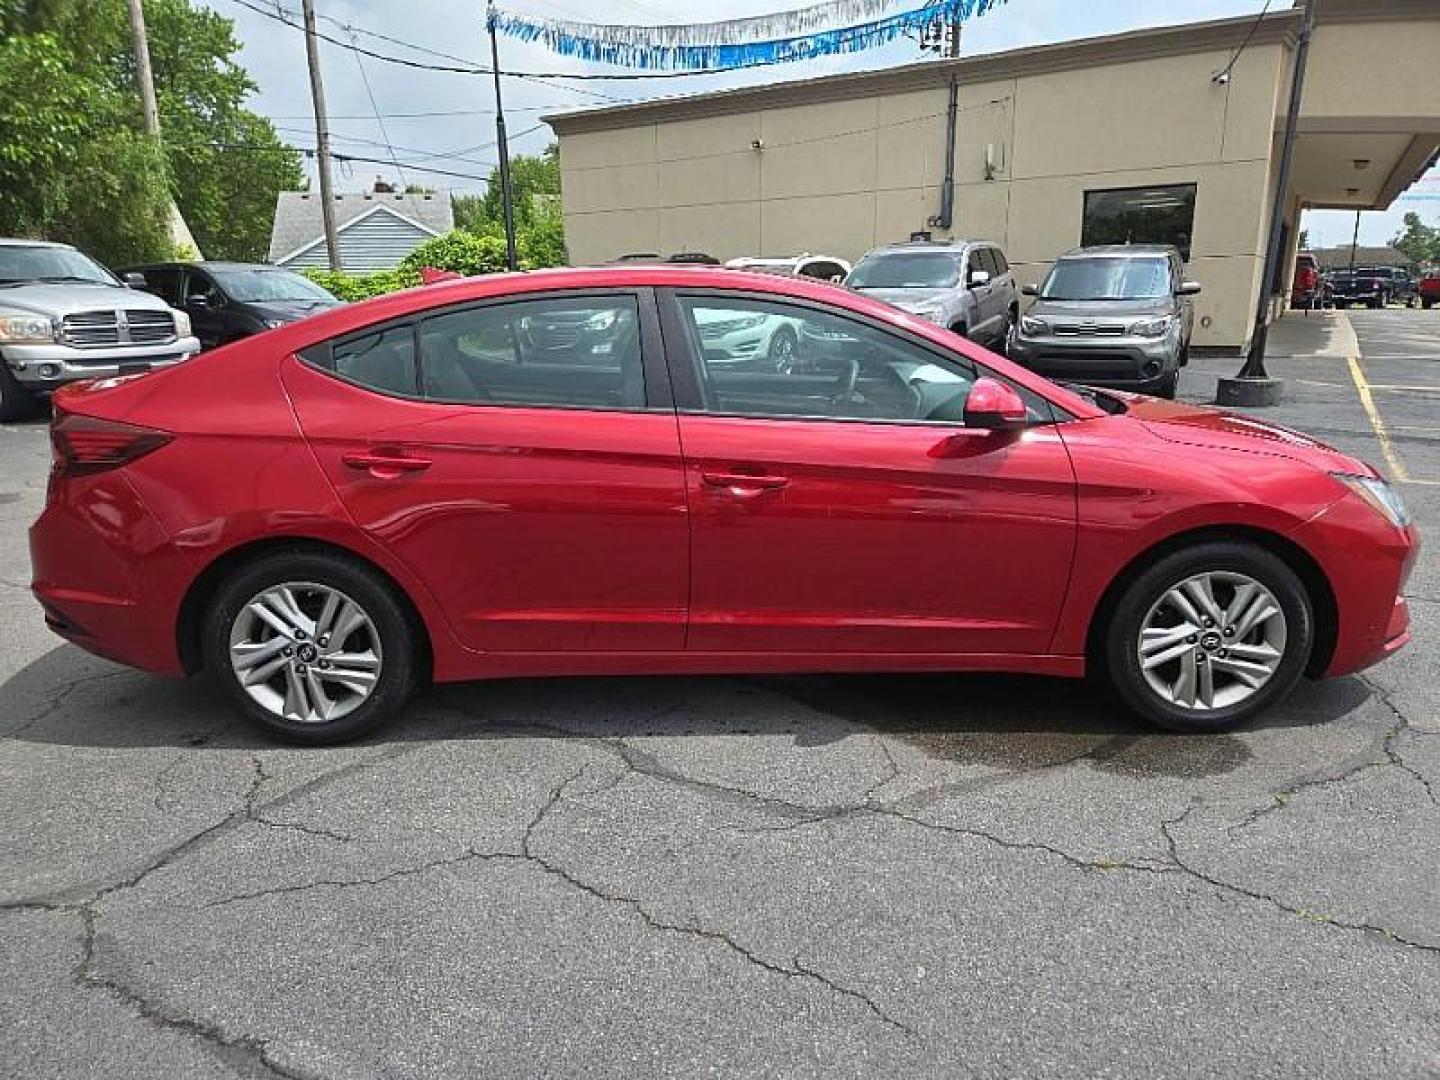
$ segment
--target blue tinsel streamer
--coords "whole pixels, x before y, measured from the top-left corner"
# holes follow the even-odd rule
[[[636,45],[633,39],[640,28],[626,28],[630,41],[607,40],[601,36],[589,36],[493,8],[489,18],[497,31],[524,41],[540,42],[553,52],[594,62],[638,69],[716,71],[810,59],[815,57],[856,52],[878,47],[940,19],[956,22],[979,16],[1006,0],[942,0],[871,22],[784,39],[730,44]]]

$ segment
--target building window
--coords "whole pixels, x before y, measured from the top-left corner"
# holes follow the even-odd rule
[[[1185,260],[1189,261],[1197,184],[1089,191],[1085,193],[1082,246],[1116,244],[1164,244],[1176,246]]]

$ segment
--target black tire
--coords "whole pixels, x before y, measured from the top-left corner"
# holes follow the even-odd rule
[[[1179,371],[1175,370],[1163,379],[1157,388],[1155,394],[1161,398],[1173,400],[1177,396],[1179,377]]]
[[[393,585],[367,564],[344,555],[302,550],[289,550],[263,555],[237,569],[220,584],[205,614],[201,628],[203,659],[207,675],[222,697],[247,718],[282,741],[304,745],[333,745],[358,738],[399,714],[417,683],[417,631]],[[380,671],[369,697],[345,715],[334,720],[307,722],[289,719],[263,706],[242,686],[229,658],[231,630],[245,605],[268,588],[294,582],[311,583],[336,590],[355,603],[369,619],[379,640]]]
[[[1366,306],[1371,310],[1379,310],[1385,307],[1386,303],[1386,299],[1382,297],[1368,301]]]
[[[0,422],[11,422],[27,419],[37,414],[40,408],[40,401],[20,385],[2,359],[0,359]]]
[[[1433,299],[1426,298],[1422,300],[1422,306],[1424,310],[1429,310],[1433,307],[1434,303]]]
[[[1254,544],[1234,541],[1205,541],[1172,552],[1143,571],[1125,588],[1104,630],[1103,657],[1111,683],[1122,701],[1136,714],[1163,729],[1185,732],[1207,732],[1225,730],[1245,723],[1290,692],[1308,665],[1314,641],[1314,619],[1309,597],[1295,572],[1275,554]],[[1247,698],[1227,707],[1204,710],[1184,708],[1166,700],[1150,686],[1141,670],[1138,652],[1141,630],[1149,611],[1168,590],[1196,574],[1220,571],[1243,573],[1268,589],[1279,604],[1286,623],[1287,638],[1284,653],[1270,680]]]
[[[794,331],[787,327],[781,327],[773,334],[767,350],[767,358],[776,371],[782,374],[787,374],[793,370],[796,361],[798,338]]]
[[[950,327],[951,331],[961,337],[970,340],[967,326],[963,323],[958,323]]]

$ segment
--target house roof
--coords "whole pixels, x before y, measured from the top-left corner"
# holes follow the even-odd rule
[[[385,193],[343,194],[334,196],[336,227],[341,230],[361,217],[382,209],[435,234],[448,232],[455,227],[450,192],[441,191],[427,194]],[[273,264],[322,239],[324,230],[322,205],[318,192],[282,192],[278,196],[268,258]]]
[[[1391,246],[1360,246],[1355,249],[1353,262],[1355,266],[1407,266],[1413,263],[1412,259]],[[1348,244],[1337,247],[1317,249],[1312,251],[1322,269],[1347,269],[1352,263],[1352,249]]]

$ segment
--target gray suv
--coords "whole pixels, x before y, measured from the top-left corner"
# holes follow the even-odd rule
[[[911,242],[876,248],[866,254],[843,281],[847,287],[891,304],[998,350],[1003,348],[1018,313],[1018,293],[1008,261],[998,246],[984,241],[958,240],[943,242]]]
[[[188,360],[200,350],[187,315],[169,307],[161,298],[127,287],[92,259],[66,244],[0,238],[0,421],[20,419],[34,411],[38,401],[69,381],[142,372]]]
[[[1183,279],[1183,260],[1175,247],[1155,245],[1128,245],[1084,248],[1063,254],[1055,263],[1042,286],[1026,286],[1022,292],[1038,299],[1018,321],[1007,351],[1013,361],[1055,380],[1108,386],[1171,398],[1175,396],[1180,368],[1187,363],[1194,319],[1192,297],[1200,292],[1200,284]]]

